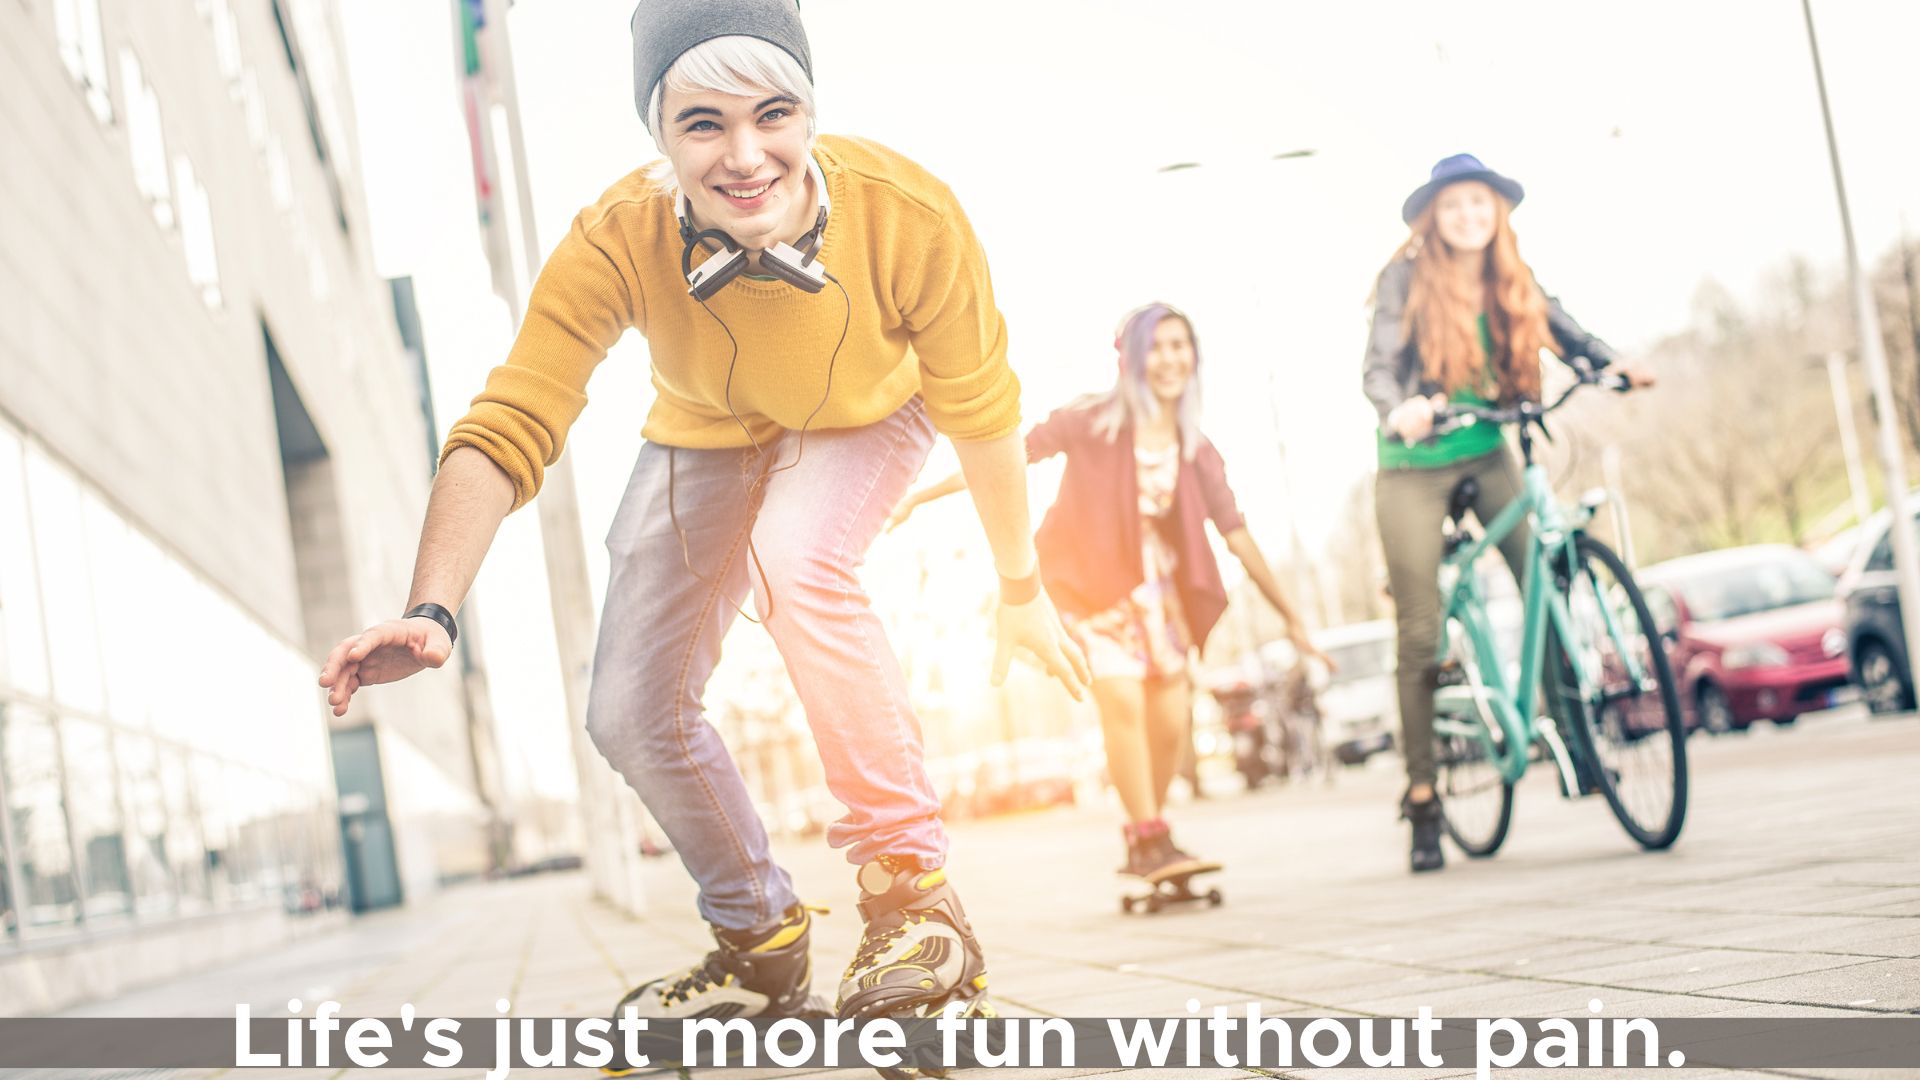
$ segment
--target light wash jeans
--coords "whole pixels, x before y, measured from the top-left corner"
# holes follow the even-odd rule
[[[784,435],[759,458],[751,449],[691,450],[645,443],[607,539],[612,562],[587,711],[587,730],[600,752],[639,794],[700,887],[699,911],[711,924],[746,930],[772,921],[796,901],[789,877],[770,857],[768,836],[732,757],[703,712],[702,693],[721,652],[722,638],[750,589],[792,679],[817,744],[828,789],[850,811],[830,827],[827,839],[858,865],[880,855],[911,856],[927,869],[944,865],[947,845],[936,796],[924,766],[922,737],[900,668],[856,575],[866,550],[926,461],[935,433],[918,397],[889,417],[863,428],[814,431]],[[772,459],[757,518],[750,510],[745,480]]]

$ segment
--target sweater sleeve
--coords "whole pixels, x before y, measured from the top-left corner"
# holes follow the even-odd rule
[[[995,303],[985,254],[962,211],[950,199],[918,259],[920,273],[901,299],[902,315],[921,369],[922,392],[929,415],[938,430],[955,440],[982,441],[1012,435],[1020,427],[1020,384],[1007,361],[1006,323]]]
[[[1245,518],[1237,504],[1237,500],[1226,479],[1224,460],[1213,445],[1209,442],[1202,445],[1196,457],[1197,472],[1201,482],[1202,493],[1209,517],[1218,532],[1224,537],[1245,525]]]
[[[513,480],[515,492],[514,510],[531,500],[540,489],[545,469],[561,455],[567,432],[587,403],[585,388],[593,370],[628,327],[640,324],[637,288],[630,285],[606,250],[591,237],[584,211],[546,262],[533,289],[520,331],[505,363],[491,370],[484,388],[447,436],[441,459],[463,445],[480,449]]]

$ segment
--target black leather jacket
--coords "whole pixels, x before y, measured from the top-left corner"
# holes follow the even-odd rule
[[[1424,367],[1416,345],[1404,327],[1404,313],[1413,273],[1413,261],[1401,257],[1388,265],[1378,278],[1363,377],[1363,388],[1384,423],[1391,410],[1415,394],[1430,395],[1442,389],[1424,377]],[[1615,362],[1616,355],[1610,346],[1581,327],[1552,296],[1548,296],[1548,325],[1565,359],[1586,358],[1596,370]]]

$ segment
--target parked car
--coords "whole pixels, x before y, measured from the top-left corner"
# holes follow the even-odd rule
[[[1668,648],[1668,655],[1692,724],[1715,733],[1742,730],[1762,719],[1787,726],[1803,713],[1828,708],[1842,698],[1849,682],[1846,640],[1834,578],[1812,555],[1784,545],[1760,545],[1716,551],[1661,563],[1635,572]]]
[[[1325,740],[1335,757],[1345,764],[1357,764],[1393,745],[1393,733],[1398,727],[1397,692],[1395,682],[1395,624],[1389,619],[1328,628],[1313,635],[1314,643],[1338,665],[1318,695]]]
[[[1852,565],[1861,547],[1863,538],[1870,532],[1869,526],[1857,524],[1848,527],[1823,541],[1806,548],[1813,557],[1837,579],[1843,576]]]
[[[1889,526],[1892,516],[1883,509],[1865,524],[1852,563],[1842,576],[1838,590],[1844,606],[1843,623],[1852,678],[1870,709],[1877,714],[1914,709],[1915,703],[1914,685],[1906,660],[1906,641],[1899,607]]]

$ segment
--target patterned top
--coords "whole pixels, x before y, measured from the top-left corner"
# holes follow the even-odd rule
[[[1157,678],[1185,674],[1193,641],[1181,603],[1177,581],[1178,553],[1168,538],[1181,462],[1180,446],[1177,442],[1158,452],[1134,447],[1141,527],[1143,581],[1116,604],[1087,618],[1067,620],[1088,655],[1095,677]]]

